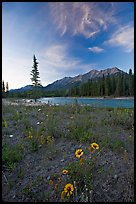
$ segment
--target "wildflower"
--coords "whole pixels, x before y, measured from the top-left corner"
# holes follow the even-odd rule
[[[85,159],[84,158],[80,158],[80,163],[82,166],[85,162]]]
[[[37,122],[37,125],[41,124],[39,123],[41,122]]]
[[[72,194],[74,190],[74,188],[72,184],[69,183],[65,185],[64,190],[64,191],[68,197],[69,196],[72,195]]]
[[[34,137],[31,135],[29,135],[29,138],[32,139]]]
[[[65,191],[62,191],[61,194],[61,200],[64,200],[66,194]]]
[[[82,153],[84,153],[82,149],[77,149],[75,153],[76,157],[79,158],[84,154]]]
[[[51,185],[53,185],[53,180],[51,178],[49,181],[50,186]]]
[[[33,136],[32,137],[32,133],[33,132],[29,131],[29,136],[28,136],[31,140]]]
[[[67,173],[68,175],[68,170],[63,170],[62,173],[66,175]]]
[[[57,179],[59,183],[61,182],[61,178],[59,176],[58,179]]]
[[[59,184],[56,184],[55,187],[56,190],[58,190]]]
[[[54,142],[54,137],[52,136],[47,136],[47,143],[50,144]]]
[[[43,145],[45,143],[45,139],[43,135],[41,137],[41,144]]]
[[[99,149],[99,145],[96,143],[92,143],[90,147],[91,152],[94,152],[94,150]]]

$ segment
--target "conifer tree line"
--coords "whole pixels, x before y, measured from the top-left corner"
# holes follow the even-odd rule
[[[120,73],[117,75],[109,76],[109,74],[106,78],[103,74],[103,77],[99,79],[91,80],[84,84],[79,87],[72,87],[69,91],[68,96],[103,96],[101,97],[108,96],[133,96],[134,94],[134,76],[131,69],[129,69],[129,74],[124,73]]]
[[[2,96],[5,97],[13,97],[28,98],[35,99],[35,100],[41,97],[49,97],[70,96],[83,96],[96,97],[94,96],[102,97],[106,97],[110,96],[113,97],[130,96],[134,96],[134,74],[132,74],[132,69],[129,69],[129,74],[122,72],[112,75],[104,76],[101,78],[87,80],[89,81],[79,86],[75,86],[70,89],[64,90],[66,89],[61,89],[52,91],[48,91],[44,90],[39,79],[40,78],[38,68],[38,63],[36,58],[34,54],[33,59],[33,64],[31,74],[32,87],[34,87],[30,90],[17,92],[9,92],[8,82],[6,82],[6,87],[3,80],[2,85]]]

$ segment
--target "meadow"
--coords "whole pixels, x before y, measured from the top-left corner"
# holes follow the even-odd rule
[[[97,108],[85,105],[81,106],[77,103],[73,105],[55,106],[49,104],[39,105],[28,105],[13,103],[6,103],[6,100],[2,102],[2,200],[5,202],[134,202],[134,109],[120,108]]]

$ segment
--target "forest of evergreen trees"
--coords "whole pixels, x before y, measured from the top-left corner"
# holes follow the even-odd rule
[[[50,97],[69,96],[83,96],[96,97],[94,96],[101,97],[113,97],[130,96],[134,96],[134,74],[132,74],[132,70],[130,68],[129,73],[130,74],[122,73],[121,73],[117,75],[107,76],[106,78],[103,74],[103,78],[96,79],[92,80],[90,80],[86,83],[78,87],[72,87],[71,89],[67,90],[48,91],[48,92],[43,88],[30,90],[26,91],[16,92],[12,92],[8,91],[8,83],[6,86],[6,92],[5,90],[5,86],[3,83],[2,91],[3,97],[30,98]]]
[[[101,97],[108,96],[114,96],[112,97],[121,96],[133,96],[134,94],[134,75],[132,74],[132,70],[130,69],[128,74],[121,73],[116,76],[115,75],[111,76],[104,77],[100,79],[90,80],[86,83],[82,85],[79,87],[74,87],[69,90],[68,96],[103,96]]]

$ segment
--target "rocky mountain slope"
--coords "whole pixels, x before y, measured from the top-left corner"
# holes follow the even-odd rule
[[[39,87],[39,89],[44,89],[46,91],[53,91],[63,89],[69,89],[74,86],[79,86],[84,83],[88,82],[88,80],[99,78],[102,78],[104,74],[105,77],[109,75],[109,76],[121,73],[124,73],[125,75],[125,72],[116,67],[112,67],[114,68],[109,68],[102,70],[99,71],[94,69],[90,71],[89,72],[82,75],[78,75],[74,77],[65,77],[50,84],[44,87]],[[13,92],[20,92],[25,91],[32,90],[32,85],[28,85],[24,87],[22,87],[19,89],[13,89],[9,91]]]
[[[115,74],[124,73],[126,73],[116,67],[112,67],[114,68],[109,68],[104,70],[100,70],[100,71],[94,69],[85,74],[76,76],[74,77],[65,77],[50,84],[45,87],[46,92],[47,91],[51,91],[59,89],[68,89],[72,87],[73,86],[78,86],[82,84],[87,82],[87,81],[91,79],[102,78],[104,74],[105,77],[109,75],[110,76]]]

